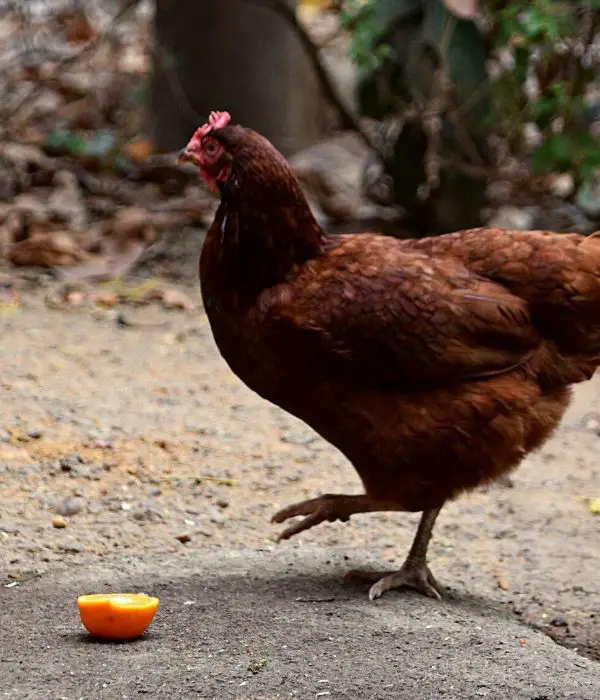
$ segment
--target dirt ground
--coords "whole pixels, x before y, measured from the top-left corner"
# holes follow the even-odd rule
[[[329,551],[353,568],[375,559],[384,567],[400,564],[415,530],[416,515],[392,514],[357,516],[350,523],[321,525],[289,543],[273,545],[277,527],[269,523],[270,514],[286,504],[327,491],[358,491],[358,478],[343,458],[305,426],[252,394],[230,372],[216,350],[204,314],[166,311],[155,306],[103,310],[47,308],[44,289],[22,292],[22,307],[13,313],[4,308],[0,317],[0,582],[41,580],[64,569],[82,570],[131,555],[175,562],[224,551],[262,550],[275,560],[289,551]],[[600,379],[578,387],[576,400],[557,436],[539,454],[528,458],[512,479],[512,484],[479,490],[446,507],[439,518],[430,552],[432,571],[451,593],[487,599],[591,659],[600,660],[599,516],[593,515],[586,500],[600,497],[597,424],[589,418],[600,411]],[[187,291],[200,304],[199,292],[193,288]],[[401,606],[401,592],[388,597]]]

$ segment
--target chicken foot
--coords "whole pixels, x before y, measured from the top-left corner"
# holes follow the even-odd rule
[[[279,511],[272,517],[271,522],[280,523],[297,516],[305,516],[302,520],[290,526],[279,535],[277,541],[285,540],[300,532],[307,530],[325,521],[332,522],[336,520],[348,521],[352,514],[385,511],[400,511],[404,509],[396,503],[387,501],[376,500],[365,494],[360,495],[324,494],[324,495],[294,504]]]
[[[371,601],[380,597],[389,590],[407,587],[415,590],[431,598],[441,599],[443,590],[434,577],[429,568],[426,561],[427,549],[432,535],[433,527],[441,508],[424,511],[421,517],[417,531],[407,557],[399,570],[394,572],[381,572],[354,570],[347,573],[345,579],[373,583],[369,591],[369,597]]]

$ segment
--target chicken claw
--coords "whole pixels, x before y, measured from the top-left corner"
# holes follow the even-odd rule
[[[427,564],[427,551],[434,524],[442,507],[424,511],[421,517],[418,528],[409,552],[404,562],[399,570],[395,572],[349,571],[344,578],[345,581],[353,579],[373,584],[369,591],[369,599],[372,601],[380,597],[389,590],[401,588],[410,588],[427,596],[438,600],[442,598],[442,588],[436,581]]]
[[[443,588],[437,582],[427,565],[423,562],[407,559],[399,570],[394,572],[383,572],[352,570],[345,575],[344,581],[353,580],[364,582],[374,582],[369,591],[369,600],[373,601],[389,590],[403,588],[410,588],[428,597],[441,600]]]
[[[288,527],[278,536],[277,541],[286,540],[294,535],[311,528],[325,521],[332,522],[336,520],[347,521],[354,510],[348,507],[348,499],[354,498],[341,495],[326,494],[319,497],[300,502],[287,507],[279,511],[271,518],[271,522],[280,523],[297,516],[305,516],[302,520]]]

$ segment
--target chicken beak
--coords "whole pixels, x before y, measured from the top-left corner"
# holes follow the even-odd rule
[[[192,159],[191,155],[186,147],[180,151],[177,157],[177,163],[180,164],[189,163],[193,163],[193,159]]]

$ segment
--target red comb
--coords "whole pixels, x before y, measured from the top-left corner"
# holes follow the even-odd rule
[[[226,127],[231,122],[231,115],[227,112],[212,111],[209,116],[209,121],[195,131],[194,140],[201,139],[209,133],[210,131]]]

